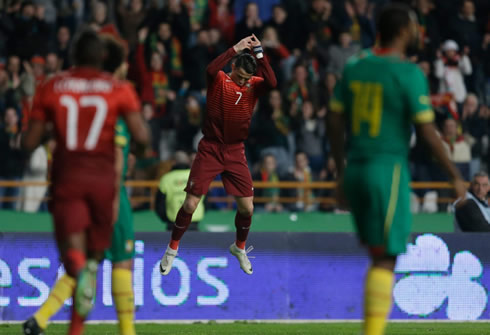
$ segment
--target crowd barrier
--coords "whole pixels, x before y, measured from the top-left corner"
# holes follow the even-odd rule
[[[335,204],[336,200],[333,196],[334,190],[336,186],[336,182],[305,182],[289,181],[271,182],[255,181],[253,185],[255,189],[265,189],[269,188],[288,189],[293,189],[302,190],[301,195],[289,196],[282,196],[277,198],[265,197],[254,197],[254,203],[265,203],[273,201],[285,204],[294,203],[301,201],[311,204]],[[126,187],[140,192],[130,192],[130,199],[134,205],[149,205],[149,209],[154,209],[154,202],[157,189],[159,185],[159,181],[153,180],[149,181],[137,180],[125,181]],[[411,187],[415,190],[425,189],[443,191],[450,195],[451,184],[447,182],[412,182]],[[0,187],[12,187],[23,188],[33,186],[47,187],[50,183],[46,182],[0,181]],[[233,197],[227,196],[215,196],[211,195],[207,197],[207,201],[212,203],[220,202],[231,203],[234,201]],[[0,202],[16,202],[28,200],[40,200],[40,199],[27,198],[20,195],[15,197],[0,197]],[[452,203],[455,199],[445,194],[444,196],[438,196],[437,203],[446,204]],[[332,196],[310,196],[315,192],[323,190],[332,190]],[[223,188],[223,183],[218,181],[213,181],[210,186],[210,190],[219,188]],[[49,198],[45,197],[41,200],[45,201]]]

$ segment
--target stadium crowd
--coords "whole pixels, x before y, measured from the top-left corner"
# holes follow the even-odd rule
[[[0,6],[0,180],[45,180],[48,175],[50,156],[56,144],[49,138],[27,159],[20,150],[20,134],[27,118],[37,83],[70,67],[70,44],[77,32],[88,26],[102,32],[119,34],[128,42],[129,80],[135,85],[143,104],[143,115],[150,125],[153,139],[152,146],[140,159],[132,161],[128,178],[157,180],[168,168],[176,151],[194,152],[201,136],[200,127],[204,116],[206,95],[205,69],[211,60],[242,38],[253,33],[260,39],[278,79],[278,86],[257,104],[247,143],[247,155],[254,180],[267,181],[292,180],[304,181],[335,180],[335,165],[329,155],[329,146],[326,136],[325,117],[329,113],[328,102],[348,58],[364,48],[372,47],[376,44],[375,21],[378,9],[389,0],[260,0],[249,2],[245,0],[112,0],[102,1],[62,0],[6,0]],[[488,129],[490,111],[490,0],[447,1],[443,0],[409,0],[418,18],[420,35],[419,44],[411,53],[411,61],[418,63],[429,79],[432,103],[436,112],[436,121],[448,153],[468,181],[476,171],[489,168]],[[413,135],[411,156],[412,179],[416,181],[443,181],[445,177]],[[291,205],[281,205],[276,200],[258,207],[267,211],[319,209],[311,199],[322,194],[304,190],[284,190],[271,188],[256,190],[256,195],[277,198],[284,193],[293,193],[303,200]],[[413,211],[437,211],[436,194],[433,190],[419,190],[412,196],[424,199],[421,206],[415,200]],[[24,201],[16,208],[32,211],[40,207],[37,202]],[[21,189],[0,187],[0,196],[17,196]],[[29,196],[46,193],[46,188],[22,189]],[[5,202],[0,207],[7,208],[14,204]]]

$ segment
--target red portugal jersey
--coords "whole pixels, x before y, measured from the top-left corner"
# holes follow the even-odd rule
[[[203,133],[206,138],[229,144],[242,142],[248,137],[249,128],[255,105],[257,102],[258,96],[255,89],[257,84],[263,81],[263,78],[252,76],[246,84],[241,87],[234,83],[229,76],[221,70],[208,88],[207,95],[207,111],[206,118],[204,122]]]
[[[233,82],[229,75],[225,73],[221,70],[236,53],[232,47],[210,63],[207,68],[208,86],[207,93],[206,114],[202,130],[205,138],[211,140],[226,144],[234,144],[242,142],[247,139],[253,111],[259,97],[267,92],[267,90],[276,86],[276,79],[274,73],[265,57],[261,59],[257,60],[257,76],[252,76],[244,86],[240,86]]]
[[[91,178],[107,178],[109,182],[113,182],[115,153],[114,141],[116,120],[120,116],[127,113],[140,111],[140,103],[133,88],[128,82],[124,82],[113,79],[110,75],[90,68],[75,68],[52,78],[38,87],[33,104],[31,118],[52,124],[57,144],[53,159],[52,182],[63,180],[77,180]]]

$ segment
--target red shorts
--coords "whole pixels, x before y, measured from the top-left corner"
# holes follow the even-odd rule
[[[248,197],[253,196],[253,185],[251,175],[247,163],[243,143],[233,144],[223,144],[202,139],[199,144],[197,154],[193,163],[187,185],[185,191],[197,196],[205,195],[208,191],[209,185],[219,173],[221,175],[225,190],[229,195],[241,197]]]
[[[60,242],[64,240],[67,236],[84,231],[86,232],[86,243],[88,251],[102,251],[110,246],[113,227],[113,205],[115,194],[115,185],[105,180],[100,182],[90,181],[57,184],[52,186],[53,196],[50,205],[50,209],[53,216],[56,239]]]

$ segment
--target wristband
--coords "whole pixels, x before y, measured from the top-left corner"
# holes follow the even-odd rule
[[[257,59],[259,59],[263,58],[263,50],[262,46],[258,45],[260,46],[257,46],[253,47],[253,51]]]

